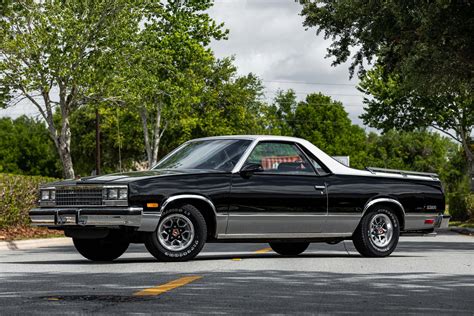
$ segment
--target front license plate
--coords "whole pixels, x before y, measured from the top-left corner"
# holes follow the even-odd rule
[[[56,220],[56,224],[59,225],[75,225],[76,223],[76,216],[73,214],[65,214],[63,215],[58,215]]]

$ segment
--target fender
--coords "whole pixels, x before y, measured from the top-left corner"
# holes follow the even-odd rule
[[[364,207],[361,218],[362,219],[371,206],[372,206],[379,203],[388,203],[396,205],[402,212],[402,221],[404,222],[400,223],[401,228],[402,227],[404,226],[405,217],[406,215],[405,210],[403,206],[399,201],[392,198],[388,198],[384,197],[385,198],[376,198],[367,202]]]
[[[227,216],[222,216],[218,217],[215,206],[211,200],[201,195],[193,194],[182,194],[178,195],[174,195],[167,198],[165,200],[162,204],[158,212],[143,212],[141,225],[137,231],[142,231],[151,232],[155,231],[158,225],[162,213],[170,203],[178,200],[185,199],[197,199],[205,202],[209,205],[212,210],[214,214],[214,218],[216,222],[216,234],[221,228],[221,224],[226,225]],[[226,218],[219,218],[224,217]]]

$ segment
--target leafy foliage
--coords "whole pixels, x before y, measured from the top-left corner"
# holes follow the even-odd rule
[[[369,134],[367,139],[368,147],[367,163],[374,167],[379,167],[393,169],[409,170],[427,172],[443,173],[449,167],[448,163],[448,159],[457,152],[457,147],[450,140],[435,133],[431,133],[424,130],[418,130],[411,132],[400,132],[395,130],[391,130],[379,136],[373,132]]]
[[[304,25],[308,27],[316,27],[318,33],[323,32],[326,39],[331,38],[332,44],[328,51],[328,56],[336,57],[332,65],[337,65],[347,61],[352,56],[350,75],[357,69],[359,75],[362,79],[361,90],[375,98],[366,98],[366,113],[362,116],[366,124],[386,130],[393,128],[409,130],[431,126],[442,131],[461,143],[463,147],[467,164],[473,173],[474,155],[468,143],[474,123],[474,104],[472,95],[474,84],[474,42],[471,37],[474,32],[474,4],[470,1],[443,0],[429,1],[363,1],[299,0],[303,6],[302,14],[305,18]],[[366,74],[363,63],[375,61],[376,67]]]
[[[25,225],[29,223],[29,218],[28,211],[36,205],[39,195],[38,189],[39,185],[57,180],[53,178],[34,176],[13,175],[0,173],[0,229],[6,227],[10,226]]]
[[[428,1],[409,1],[391,0],[387,1],[317,0],[299,0],[303,7],[301,14],[305,17],[304,26],[315,27],[318,33],[324,32],[325,38],[331,38],[333,42],[327,55],[335,57],[334,65],[344,63],[352,56],[351,75],[359,67],[359,74],[363,74],[364,60],[372,61],[375,57],[378,64],[383,65],[387,73],[397,73],[403,77],[403,83],[428,95],[436,95],[438,91],[460,91],[467,88],[472,92],[473,82],[474,62],[472,34],[474,30],[474,4],[469,1],[444,0]]]
[[[74,177],[74,171],[70,153],[70,132],[69,117],[79,106],[101,98],[100,89],[103,85],[116,60],[115,55],[121,53],[110,48],[116,47],[115,43],[128,41],[128,36],[141,19],[140,7],[133,6],[134,2],[124,0],[80,1],[27,1],[9,1],[5,3],[4,14],[0,22],[0,86],[4,87],[13,98],[8,105],[12,105],[22,100],[27,100],[39,111],[46,123],[62,163],[64,176],[70,178]],[[56,108],[61,115],[58,122],[54,122],[54,115]]]
[[[140,119],[137,113],[130,109],[125,107],[107,107],[103,106],[99,108],[100,120],[101,160],[101,168],[103,173],[109,173],[134,169],[136,163],[145,160],[144,147]],[[90,175],[95,168],[96,141],[95,128],[96,123],[95,110],[93,107],[84,107],[75,112],[71,117],[71,129],[72,133],[71,150],[76,173],[81,176],[85,176]]]
[[[116,74],[112,79],[112,89],[111,94],[118,97],[128,105],[134,107],[139,114],[143,128],[144,142],[149,166],[156,163],[161,140],[165,132],[174,125],[180,124],[183,119],[182,114],[191,112],[191,107],[200,102],[200,98],[214,61],[214,57],[208,46],[211,40],[218,40],[226,37],[227,32],[210,17],[206,11],[212,4],[211,0],[199,1],[188,1],[173,0],[164,2],[149,1],[148,5],[144,7],[144,24],[129,35],[129,39],[126,45],[121,44],[117,49],[125,50],[121,61],[116,69]]]
[[[276,97],[270,112],[276,120],[276,123],[271,125],[277,132],[290,136],[300,137],[308,140],[326,152],[331,155],[351,155],[351,165],[361,168],[365,167],[364,163],[365,157],[364,147],[365,145],[365,133],[363,129],[357,126],[352,124],[342,104],[320,93],[308,94],[305,100],[297,103],[295,93],[290,90],[286,92],[280,92]]]
[[[54,145],[50,138],[44,123],[35,120],[26,116],[22,116],[14,120],[7,118],[0,118],[0,172],[4,172],[29,175],[43,175],[55,177],[59,177],[61,173],[60,163],[54,151]]]

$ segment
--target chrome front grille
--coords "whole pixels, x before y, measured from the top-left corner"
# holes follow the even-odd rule
[[[57,206],[99,206],[103,204],[102,192],[102,188],[98,187],[71,187],[65,188],[57,187],[56,190],[56,202],[55,200]]]

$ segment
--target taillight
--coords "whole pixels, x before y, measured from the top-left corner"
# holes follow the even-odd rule
[[[427,219],[423,222],[426,224],[434,224],[435,220],[436,219]]]

